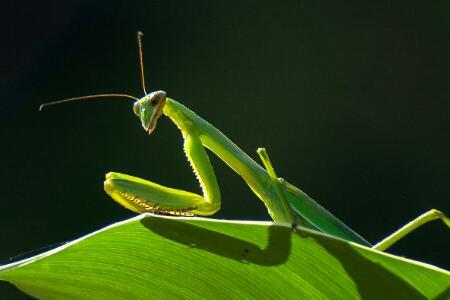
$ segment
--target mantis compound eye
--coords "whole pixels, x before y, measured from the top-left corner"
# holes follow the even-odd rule
[[[164,103],[166,99],[166,92],[162,91],[154,91],[156,92],[152,92],[149,96],[150,102],[155,107],[160,105]]]
[[[136,101],[133,106],[133,111],[135,115],[139,117],[141,112],[141,110],[140,103],[137,101]]]

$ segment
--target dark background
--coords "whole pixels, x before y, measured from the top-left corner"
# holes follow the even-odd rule
[[[302,189],[370,241],[376,241],[426,210],[436,208],[450,214],[450,145],[448,141],[450,125],[450,43],[450,6],[447,1],[380,1],[370,4],[358,1],[337,2],[331,1],[205,1],[55,1],[3,4],[1,21],[0,136],[2,164],[0,170],[0,259],[4,262],[20,253],[72,239],[133,215],[110,199],[103,191],[104,174],[110,171],[124,172],[173,187],[199,192],[199,187],[184,157],[180,132],[166,119],[161,119],[155,134],[149,137],[141,128],[129,102],[117,100],[82,103],[49,108],[40,113],[36,110],[41,103],[62,98],[108,92],[121,92],[141,97],[136,40],[136,30],[143,30],[147,85],[151,90],[162,89],[171,97],[185,104],[225,133],[253,158],[257,147],[266,145],[279,175]],[[237,175],[216,158],[212,157],[223,196],[223,206],[216,218],[268,220],[265,208]],[[449,231],[437,221],[421,229],[392,248],[392,253],[450,268]],[[19,299],[24,296],[3,282],[0,287],[0,299]]]

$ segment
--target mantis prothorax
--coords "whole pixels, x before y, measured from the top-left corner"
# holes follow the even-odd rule
[[[150,134],[155,130],[158,120],[164,113],[181,131],[184,141],[184,152],[201,186],[203,196],[186,191],[170,188],[133,176],[113,172],[107,173],[104,185],[105,191],[117,202],[127,208],[138,213],[147,212],[187,216],[200,215],[205,216],[212,215],[220,209],[221,200],[217,180],[205,148],[210,150],[241,176],[255,194],[262,200],[274,222],[299,224],[333,236],[368,246],[373,246],[299,189],[276,175],[265,149],[261,148],[257,151],[265,167],[260,166],[214,126],[180,103],[167,97],[165,91],[157,91],[147,94],[145,85],[142,49],[142,33],[138,31],[138,46],[142,85],[145,96],[140,99],[124,94],[103,94],[72,98],[43,104],[40,109],[45,106],[75,101],[109,97],[122,97],[134,100],[133,111],[140,119],[144,130]],[[442,213],[436,210],[431,210],[406,225],[373,247],[382,251],[386,249],[413,230],[427,222],[436,219],[442,219],[450,228],[450,220]]]

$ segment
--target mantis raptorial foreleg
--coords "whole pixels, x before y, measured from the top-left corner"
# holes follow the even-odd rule
[[[207,154],[195,129],[191,124],[188,128],[183,128],[184,146],[184,151],[199,182],[203,193],[203,197],[193,193],[166,187],[140,178],[112,172],[107,175],[104,183],[105,191],[118,202],[129,209],[139,213],[146,212],[162,213],[178,215],[212,215],[220,209],[220,193],[215,174]]]
[[[145,95],[142,99],[122,94],[104,94],[72,98],[48,103],[43,106],[102,97],[123,97],[134,100],[133,111],[140,119],[144,130],[150,134],[155,130],[158,119],[163,115],[167,116],[181,131],[184,141],[184,151],[201,186],[203,196],[186,191],[170,188],[133,176],[111,172],[106,175],[105,190],[112,198],[125,207],[139,213],[144,212],[164,213],[175,215],[211,215],[220,209],[220,193],[217,180],[205,149],[209,149],[241,176],[251,189],[263,202],[273,220],[278,222],[302,225],[336,237],[368,246],[372,245],[351,229],[298,188],[277,177],[265,148],[259,148],[258,153],[263,163],[264,168],[258,164],[215,127],[180,103],[167,97],[165,92],[158,91],[147,94],[145,87],[141,40],[142,34],[138,32],[138,42],[142,84]],[[409,223],[373,247],[378,250],[386,249],[413,230],[431,220],[441,218],[450,228],[450,220],[440,212],[432,210]]]

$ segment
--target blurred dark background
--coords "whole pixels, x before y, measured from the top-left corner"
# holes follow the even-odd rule
[[[147,84],[151,90],[162,89],[213,124],[254,158],[256,147],[266,146],[279,175],[302,189],[370,241],[376,241],[426,210],[436,208],[450,214],[450,84],[450,4],[446,1],[378,1],[372,4],[356,1],[339,2],[327,1],[166,1],[72,1],[4,2],[1,14],[0,133],[2,162],[0,172],[0,259],[5,263],[16,255],[45,246],[70,240],[133,215],[110,199],[103,191],[104,174],[110,171],[124,172],[173,187],[199,192],[199,187],[184,157],[180,132],[166,119],[161,119],[155,134],[149,137],[141,128],[129,102],[117,100],[92,102],[53,107],[38,113],[40,103],[62,98],[108,92],[128,93],[139,97],[143,95],[140,85],[135,31],[144,31],[144,52]],[[212,158],[223,196],[223,207],[215,218],[269,220],[265,208],[237,175],[216,158]],[[393,253],[450,269],[449,232],[439,221],[421,229],[392,248]],[[0,299],[26,299],[10,285],[1,282]]]

